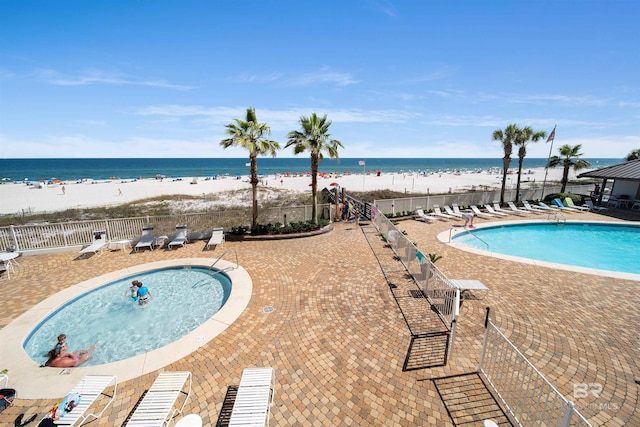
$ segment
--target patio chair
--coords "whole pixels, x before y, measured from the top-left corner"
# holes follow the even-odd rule
[[[507,214],[509,213],[499,212],[493,209],[493,207],[488,204],[485,204],[484,206],[487,211],[491,214],[497,216],[505,217],[509,215]]]
[[[524,200],[523,203],[524,209],[525,209],[533,213],[542,214],[546,213],[544,210],[534,206],[530,205],[528,201]]]
[[[565,211],[570,213],[575,212],[580,212],[579,210],[566,207],[563,203],[560,198],[554,198],[551,203],[556,206],[556,207],[562,211]]]
[[[213,245],[220,245],[222,248],[224,245],[225,238],[224,236],[224,232],[223,228],[214,228],[212,231],[211,237],[205,246],[207,250]]]
[[[452,219],[456,218],[454,216],[443,213],[438,205],[434,205],[434,215],[440,218],[447,219]]]
[[[510,211],[502,208],[499,203],[495,202],[493,204],[493,210],[499,213],[503,213],[509,215],[514,213]]]
[[[541,201],[539,203],[538,201],[538,206],[543,210],[547,212],[556,212],[560,210],[557,206],[553,205],[551,206]]]
[[[187,229],[187,225],[177,225],[176,228],[176,235],[172,241],[168,243],[168,248],[171,249],[173,245],[174,246],[184,246],[188,241],[187,235],[188,233]]]
[[[101,255],[103,250],[108,243],[106,237],[106,231],[93,231],[93,242],[87,247],[79,251],[83,255],[91,253]]]
[[[153,244],[155,240],[154,231],[154,226],[150,225],[142,227],[142,234],[139,242],[135,245],[134,250],[137,251],[138,249],[147,247],[151,250],[153,250]]]
[[[510,206],[511,211],[517,215],[529,215],[532,213],[531,212],[521,209],[516,206],[514,202],[509,201],[508,204],[509,208]]]
[[[243,370],[235,401],[233,406],[228,425],[231,427],[236,426],[269,426],[269,421],[270,407],[274,404],[275,381],[275,377],[273,368],[248,368]]]
[[[43,419],[53,419],[54,425],[61,426],[73,426],[82,424],[90,418],[98,419],[111,404],[115,398],[117,391],[117,379],[115,376],[97,375],[87,375],[57,404],[53,408]],[[85,414],[95,401],[104,393],[107,388],[113,386],[113,392],[111,396],[104,394],[110,398],[98,414],[93,413]]]
[[[479,217],[486,218],[494,218],[498,215],[496,215],[489,213],[482,212],[476,205],[471,205],[470,207],[474,214]]]
[[[574,204],[572,199],[570,197],[566,197],[564,200],[564,204],[569,208],[577,209],[581,211],[589,211],[589,208],[584,206],[578,206]]]
[[[181,372],[161,372],[137,406],[126,425],[131,426],[161,427],[168,426],[174,416],[181,413],[185,406],[190,395],[192,386],[192,372],[185,371]],[[178,410],[175,405],[181,395],[185,395],[184,401]]]
[[[608,210],[608,208],[599,206],[595,206],[590,198],[586,198],[585,201],[585,206],[591,210],[591,211],[595,211],[599,212],[603,211]]]
[[[448,205],[444,205],[443,208],[445,210],[446,214],[451,216],[453,217],[462,218],[462,214],[461,212],[457,213],[452,210]]]

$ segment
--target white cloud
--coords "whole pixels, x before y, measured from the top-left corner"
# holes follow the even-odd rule
[[[336,72],[329,69],[329,67],[323,67],[316,71],[315,71],[302,74],[296,77],[291,77],[290,84],[294,86],[309,86],[324,83],[334,83],[340,86],[346,86],[358,83],[350,74]]]
[[[143,80],[122,75],[119,73],[110,73],[98,70],[91,70],[81,75],[75,76],[63,76],[55,70],[46,69],[37,70],[35,74],[50,84],[61,86],[83,86],[101,84],[107,85],[122,86],[126,85],[135,86],[142,86],[157,87],[178,90],[190,90],[194,87],[183,85],[171,84],[164,80]]]

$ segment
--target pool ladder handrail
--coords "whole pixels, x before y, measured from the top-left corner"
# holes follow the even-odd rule
[[[235,249],[229,249],[221,254],[213,263],[209,268],[209,270],[212,270],[217,263],[226,255],[232,252],[235,256],[235,268],[234,266],[230,266],[218,271],[231,271],[236,269],[239,268],[238,258],[237,253]]]
[[[547,220],[550,220],[552,215],[553,215],[553,219],[556,223],[557,224],[561,224],[559,223],[565,224],[566,222],[566,218],[561,212],[553,211],[554,212],[549,212],[547,215]]]
[[[488,251],[489,247],[489,244],[485,241],[479,237],[474,234],[472,229],[463,226],[455,225],[450,228],[449,233],[449,242],[447,243],[451,243],[451,238],[453,229],[456,228],[456,229],[462,227],[472,236],[479,240],[484,244],[485,244]]]

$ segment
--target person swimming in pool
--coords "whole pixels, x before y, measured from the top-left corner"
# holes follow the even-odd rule
[[[135,280],[133,283],[137,286],[137,290],[138,304],[141,306],[145,306],[153,296],[150,290],[145,286],[144,286],[142,282]]]
[[[134,280],[131,285],[128,292],[125,292],[125,296],[130,296],[134,301],[138,301],[138,289],[137,284],[140,281]]]
[[[44,366],[53,367],[73,367],[78,366],[86,361],[90,356],[92,351],[95,347],[95,345],[88,349],[81,350],[74,353],[67,352],[66,338],[66,334],[60,334],[57,338],[58,341],[55,347],[47,353],[48,360],[45,362]]]

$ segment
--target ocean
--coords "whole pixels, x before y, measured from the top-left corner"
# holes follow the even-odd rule
[[[0,159],[0,176],[3,181],[33,181],[59,179],[61,180],[153,178],[159,174],[168,177],[202,177],[220,175],[249,175],[248,158],[114,158],[100,159],[96,158],[78,159]],[[360,173],[364,171],[401,172],[431,172],[457,170],[486,170],[492,168],[502,168],[502,159],[482,158],[375,158],[368,159],[356,158],[342,158],[338,160],[325,158],[319,165],[319,172]],[[272,175],[278,173],[304,173],[310,171],[310,160],[308,155],[294,158],[280,158],[258,157],[258,174],[263,175]],[[598,168],[621,163],[623,159],[600,158],[602,159],[587,159],[594,168]],[[545,167],[547,158],[525,158],[523,170]],[[518,158],[511,160],[511,169],[517,169]],[[363,160],[365,165],[361,166]]]

